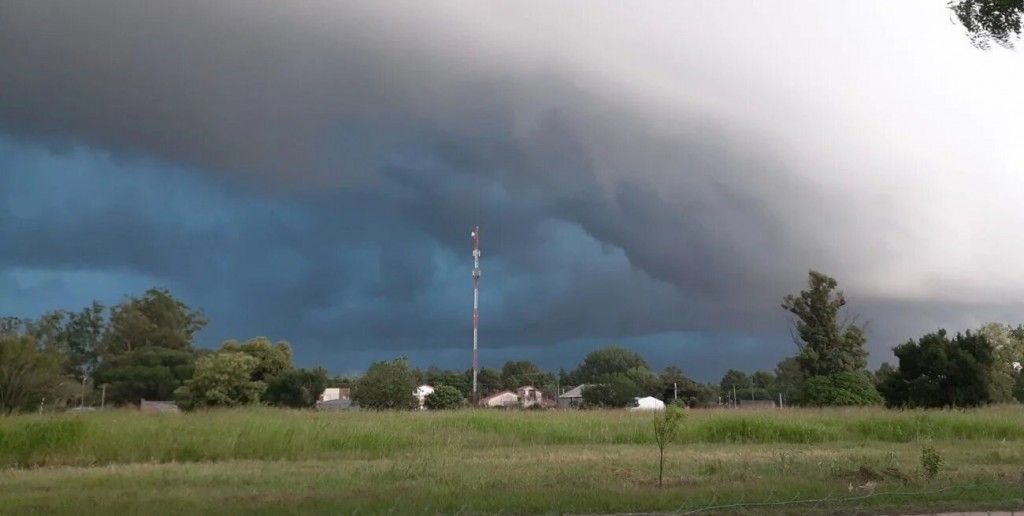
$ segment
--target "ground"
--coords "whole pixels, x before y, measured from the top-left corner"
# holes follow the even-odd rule
[[[858,410],[688,411],[676,441],[667,447],[664,486],[657,486],[658,455],[650,425],[656,413],[578,412],[333,413],[329,414],[276,410],[219,411],[200,414],[145,414],[134,412],[0,418],[0,514],[605,514],[628,513],[781,514],[802,513],[900,514],[947,510],[1024,508],[1024,409],[1014,406],[971,411],[931,413]],[[934,477],[922,465],[925,448],[933,448]]]

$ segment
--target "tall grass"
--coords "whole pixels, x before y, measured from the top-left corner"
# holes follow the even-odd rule
[[[455,450],[551,445],[653,445],[652,414],[621,411],[569,412],[509,412],[471,411],[440,413],[320,413],[265,409],[225,410],[190,414],[142,413],[131,411],[109,411],[104,413],[18,416],[0,419],[0,467],[218,461],[245,459],[260,460],[296,460],[342,458],[369,459],[407,455],[442,454]],[[678,443],[894,443],[921,440],[995,440],[1024,441],[1024,407],[1008,406],[965,411],[904,412],[873,409],[800,410],[794,409],[752,412],[719,410],[689,411],[680,428]]]

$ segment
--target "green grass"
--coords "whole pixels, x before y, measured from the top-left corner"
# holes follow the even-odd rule
[[[952,489],[921,496],[875,497],[856,502],[859,508],[884,510],[939,506],[959,509],[1021,506],[1024,465],[1024,407],[1008,406],[969,411],[903,412],[866,409],[747,411],[689,411],[676,442],[667,448],[666,489],[656,489],[657,457],[650,414],[619,411],[572,412],[320,413],[262,409],[185,414],[146,414],[130,411],[0,418],[0,513],[24,514],[101,513],[388,513],[601,513],[702,507],[717,502],[851,496],[865,493],[858,485],[877,492]],[[924,443],[937,448],[947,464],[936,481],[928,482],[920,472],[919,455]],[[767,514],[801,509],[795,505],[757,508]]]

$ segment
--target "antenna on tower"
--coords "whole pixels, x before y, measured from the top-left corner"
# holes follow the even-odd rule
[[[477,387],[478,381],[478,288],[480,274],[480,233],[479,226],[476,225],[470,236],[473,240],[473,250],[472,254],[474,261],[472,276],[473,276],[473,356],[472,393],[473,405],[475,408],[479,400]]]

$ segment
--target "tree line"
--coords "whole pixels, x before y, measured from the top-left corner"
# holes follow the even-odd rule
[[[369,409],[407,409],[419,406],[413,390],[422,383],[435,386],[435,393],[427,397],[427,408],[463,407],[471,397],[472,371],[412,367],[405,357],[375,362],[364,374],[352,377],[331,376],[323,366],[310,369],[295,367],[291,344],[262,337],[224,343],[217,349],[196,348],[194,338],[209,322],[201,310],[193,310],[165,289],[155,288],[108,308],[97,301],[79,311],[54,310],[34,319],[0,318],[0,410],[6,413],[54,408],[138,404],[142,400],[173,400],[184,410],[261,404],[294,408],[312,407],[326,387],[350,387],[352,400]],[[500,369],[484,367],[478,371],[478,394],[484,396],[530,384],[552,397],[582,384],[582,407],[627,407],[636,397],[650,396],[688,407],[708,407],[750,400],[783,401],[786,405],[817,406],[885,405],[891,407],[965,407],[1024,400],[1024,377],[1019,366],[1024,354],[1024,327],[990,323],[976,330],[950,335],[942,328],[894,347],[897,365],[884,364],[876,372],[867,370],[866,334],[855,318],[843,313],[847,300],[833,277],[811,270],[806,289],[783,298],[781,306],[792,317],[796,353],[779,362],[772,371],[743,372],[732,368],[716,383],[702,383],[687,377],[677,364],[655,373],[641,355],[615,344],[592,351],[573,370],[544,371],[531,361],[509,361]]]

